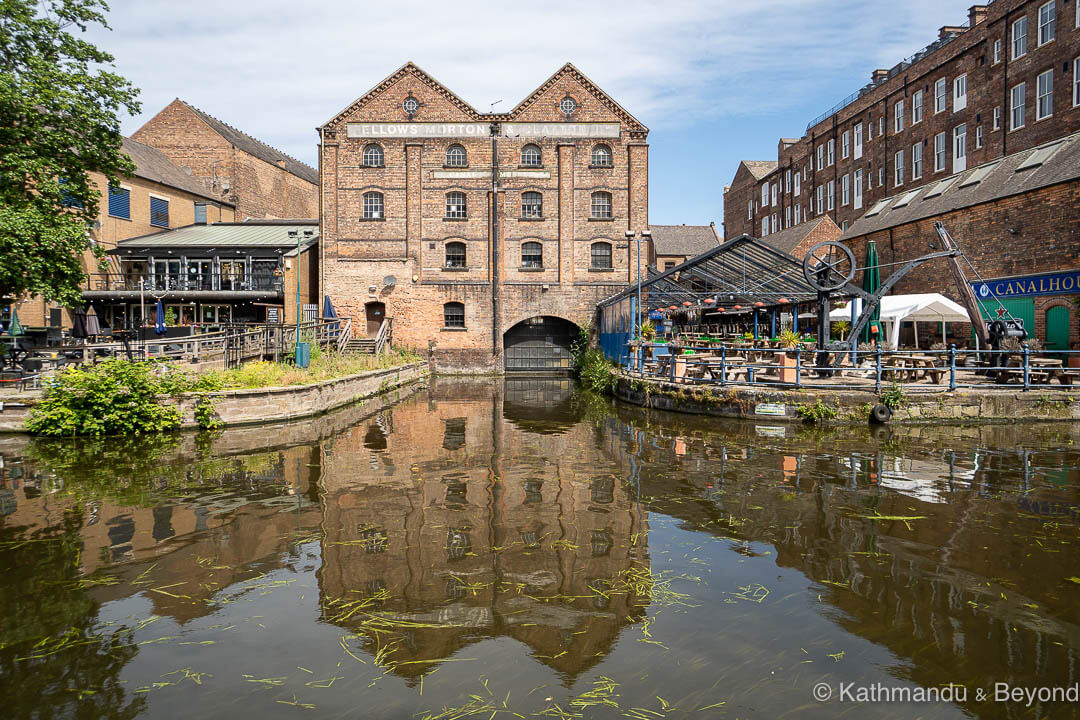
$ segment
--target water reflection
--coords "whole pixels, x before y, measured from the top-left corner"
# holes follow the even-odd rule
[[[372,717],[438,714],[443,706],[556,717],[567,710],[615,718],[635,707],[670,718],[705,708],[733,717],[836,716],[844,709],[858,717],[1079,717],[1075,706],[976,702],[973,691],[1000,681],[1030,688],[1078,683],[1080,491],[1080,429],[1068,426],[848,429],[833,431],[722,422],[618,407],[579,395],[564,381],[439,379],[430,386],[304,423],[131,442],[35,443],[0,437],[0,613],[0,688],[16,716],[172,716],[180,696],[186,713],[213,715],[241,701],[246,711],[284,717],[309,704],[326,714],[353,712],[361,701]],[[970,699],[931,706],[821,705],[808,692],[820,680],[936,687],[952,682],[972,689]]]

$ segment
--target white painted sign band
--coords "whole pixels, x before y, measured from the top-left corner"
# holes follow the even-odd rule
[[[490,137],[490,125],[486,123],[386,123],[373,122],[369,123],[347,123],[347,137],[352,138],[472,138]]]
[[[503,136],[510,138],[518,137],[537,138],[549,137],[554,138],[620,138],[620,123],[540,123],[503,123],[501,127]]]

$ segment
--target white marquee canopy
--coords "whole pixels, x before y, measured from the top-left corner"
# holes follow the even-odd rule
[[[882,298],[880,305],[880,321],[886,325],[887,343],[893,347],[898,347],[900,326],[904,321],[945,323],[958,322],[970,322],[970,318],[966,310],[959,304],[940,294],[930,293],[926,294],[892,295]],[[830,311],[830,321],[849,320],[853,317],[850,303]]]

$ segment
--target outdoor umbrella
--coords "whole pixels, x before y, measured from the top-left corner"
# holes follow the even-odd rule
[[[335,319],[338,317],[328,294],[324,296],[323,317],[325,319]],[[338,323],[332,323],[331,328],[336,330],[338,326]]]
[[[87,311],[85,316],[86,322],[86,334],[89,336],[97,336],[101,334],[101,329],[99,320],[93,307],[91,306]]]
[[[165,312],[163,304],[161,300],[158,300],[156,306],[156,319],[154,329],[156,335],[164,335],[167,331],[165,319]]]
[[[73,311],[73,321],[71,333],[71,337],[77,339],[84,339],[88,336],[86,318],[86,312],[80,308]]]
[[[8,334],[13,337],[17,337],[26,334],[18,318],[17,311],[14,307],[12,310],[12,317],[8,329]]]
[[[862,290],[872,294],[880,287],[879,260],[875,241],[871,240],[868,245],[862,284]],[[880,328],[880,307],[876,306],[871,315],[869,323],[862,331],[860,341],[868,343],[873,337],[880,343],[882,339]]]

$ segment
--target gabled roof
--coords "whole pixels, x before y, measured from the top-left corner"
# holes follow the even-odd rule
[[[778,162],[769,160],[763,161],[744,160],[740,162],[756,179],[760,180],[775,170],[778,166]]]
[[[849,227],[841,239],[848,239],[1031,191],[1056,184],[1080,179],[1080,131],[1042,145],[991,161],[957,174],[931,182],[918,188],[910,188],[876,203]],[[1076,207],[1067,207],[1065,221],[1076,222]]]
[[[721,244],[713,225],[650,225],[654,250],[657,256],[681,256],[690,257],[698,255]]]
[[[763,240],[771,246],[784,252],[791,254],[806,237],[823,223],[828,222],[834,226],[838,236],[840,229],[829,216],[824,215],[766,236]]]
[[[316,170],[308,165],[225,123],[184,101],[179,100],[215,132],[235,147],[246,153],[273,165],[284,164],[284,169],[291,174],[313,184],[318,184],[318,174]]]
[[[530,106],[561,78],[567,75],[573,76],[575,80],[583,86],[634,131],[647,132],[649,129],[609,96],[571,63],[567,62],[563,67],[558,70],[527,97],[511,110],[507,119],[512,119],[517,116]]]
[[[201,179],[193,176],[175,164],[161,151],[128,138],[122,138],[122,151],[131,158],[136,167],[134,176],[174,188],[232,207],[233,203],[228,202],[213,194]]]

